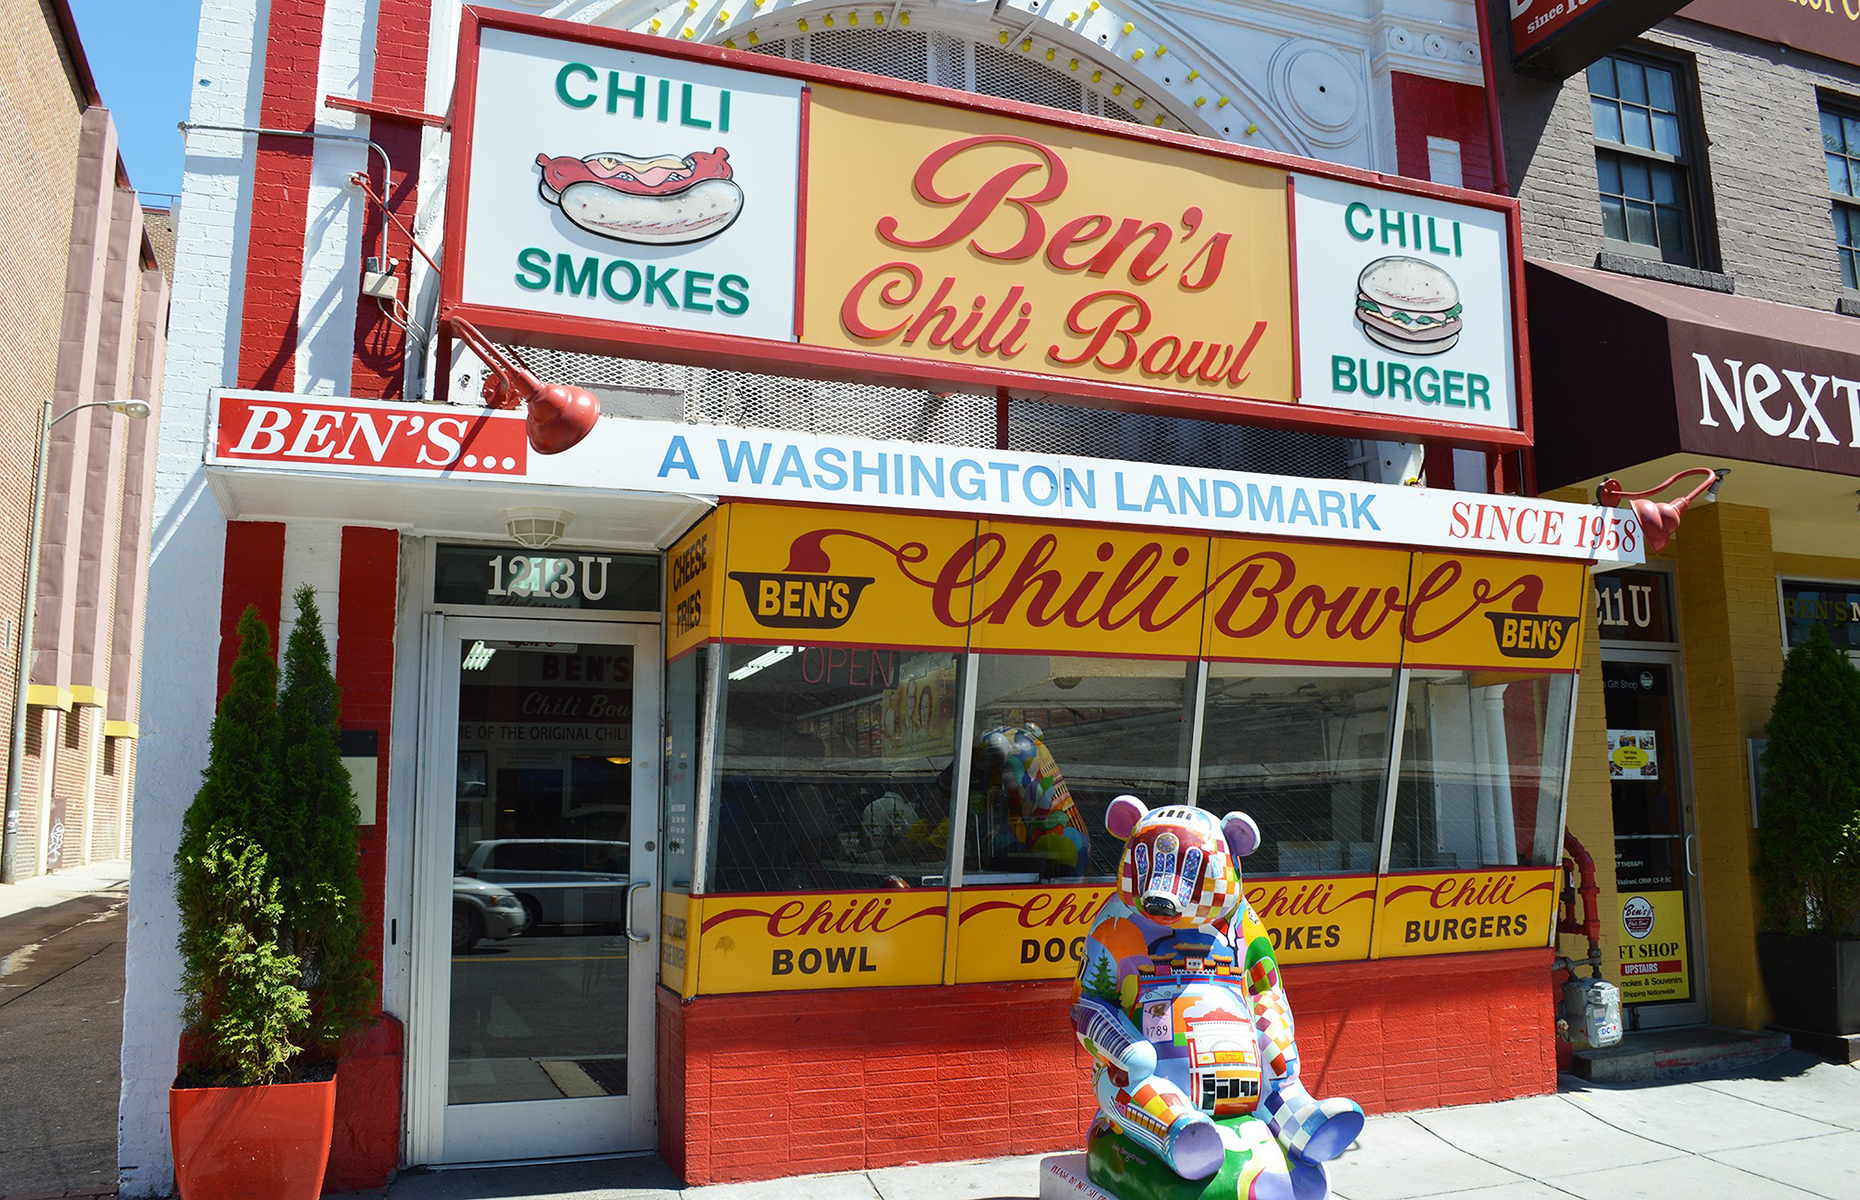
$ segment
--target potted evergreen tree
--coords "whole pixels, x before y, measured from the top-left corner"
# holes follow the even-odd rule
[[[1860,673],[1819,625],[1788,654],[1766,733],[1757,865],[1770,931],[1759,935],[1759,958],[1770,997],[1781,1025],[1813,1033],[1844,1035],[1860,1033]]]
[[[336,690],[311,588],[296,592],[297,619],[285,655],[285,682],[281,696],[268,632],[253,608],[242,616],[231,682],[211,728],[208,768],[184,821],[175,867],[185,1025],[181,1069],[171,1093],[171,1124],[177,1187],[182,1200],[216,1197],[313,1198],[321,1194],[333,1123],[336,1059],[366,1017],[373,988],[372,968],[359,949],[362,931],[355,800],[340,757]]]

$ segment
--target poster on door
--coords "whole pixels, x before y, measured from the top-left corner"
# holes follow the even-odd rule
[[[1655,731],[1638,729],[1608,729],[1607,734],[1607,747],[1610,775],[1612,780],[1657,780],[1659,776],[1658,751]]]
[[[1659,891],[1645,890],[1625,893],[1621,896],[1618,978],[1623,1003],[1690,1000],[1691,996],[1687,949],[1684,891]]]

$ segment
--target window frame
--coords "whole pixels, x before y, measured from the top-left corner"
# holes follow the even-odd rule
[[[1673,75],[1673,110],[1678,126],[1679,154],[1671,154],[1602,137],[1595,129],[1593,111],[1597,93],[1591,91],[1586,70],[1582,76],[1585,94],[1589,99],[1589,136],[1598,172],[1592,187],[1601,216],[1602,193],[1598,170],[1605,154],[1616,162],[1675,168],[1680,176],[1678,191],[1692,248],[1691,258],[1670,258],[1658,243],[1650,245],[1614,237],[1603,231],[1603,250],[1666,265],[1711,271],[1718,270],[1718,255],[1707,180],[1709,172],[1694,65],[1689,59],[1658,53],[1638,45],[1625,47],[1596,61],[1627,62]],[[1621,105],[1621,98],[1600,96]]]
[[[1835,191],[1831,176],[1827,180],[1831,224],[1838,219],[1836,214],[1846,213],[1851,244],[1840,241],[1838,225],[1833,229],[1836,268],[1840,275],[1839,289],[1848,297],[1860,296],[1860,142],[1846,144],[1840,154],[1848,161],[1850,192]],[[1832,116],[1848,121],[1860,122],[1860,97],[1823,90],[1817,94],[1818,132],[1821,118]],[[1827,149],[1824,133],[1822,143],[1825,170],[1827,156],[1832,152]],[[1847,266],[1851,260],[1854,282],[1848,282]]]

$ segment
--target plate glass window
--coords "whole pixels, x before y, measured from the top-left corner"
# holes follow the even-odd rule
[[[1860,289],[1860,111],[1824,107],[1820,114],[1820,124],[1832,203],[1836,246],[1844,289]]]
[[[1700,265],[1691,177],[1691,166],[1679,71],[1670,66],[1618,55],[1601,59],[1587,69],[1604,237],[1637,253],[1680,265]]]

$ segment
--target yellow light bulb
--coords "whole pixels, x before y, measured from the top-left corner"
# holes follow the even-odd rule
[[[1073,23],[1078,21],[1080,15],[1077,11],[1073,11],[1068,14],[1067,21],[1069,23]]]
[[[1191,69],[1187,76],[1187,80],[1191,82],[1199,78],[1199,69]]]
[[[751,46],[759,45],[760,41],[759,33],[752,31],[748,34],[748,39]]]
[[[1153,125],[1160,126],[1164,123],[1165,117],[1160,115],[1153,120]]]
[[[1112,91],[1113,95],[1121,96],[1124,90],[1124,86],[1122,83],[1114,84]]]
[[[650,23],[650,30],[655,33],[660,31],[661,27],[661,19],[654,17]]]
[[[835,22],[833,15],[829,13],[824,18],[823,22],[826,28],[834,28]]]
[[[1134,31],[1134,23],[1126,22],[1123,28],[1123,33],[1127,35]]]
[[[1230,102],[1229,97],[1223,96],[1217,100],[1217,108],[1225,108]]]
[[[900,24],[906,26],[910,25],[910,14],[907,12],[901,12],[898,19]]]
[[[1145,53],[1143,49],[1139,48],[1133,52],[1133,61],[1139,61],[1144,57]]]
[[[729,49],[738,49],[737,45],[734,39],[726,39],[724,46]]]
[[[848,18],[847,18],[849,26],[858,26],[858,16],[856,12],[848,13]]]
[[[1140,110],[1144,104],[1144,99],[1140,97],[1134,101],[1132,106],[1133,110]]]
[[[800,32],[804,33],[808,32],[809,27],[806,19],[803,18],[798,21],[798,28]]]
[[[873,21],[875,25],[881,26],[885,24],[885,14],[882,12],[875,12],[873,15]]]
[[[687,9],[694,12],[698,9],[698,0],[687,0]]]
[[[1194,106],[1198,108],[1204,106],[1206,102],[1206,96],[1198,96],[1194,102]]]
[[[999,44],[1006,45],[1010,39],[1010,35],[1007,31],[1003,30],[998,33]]]
[[[1259,128],[1256,123],[1250,123],[1245,131],[1249,136],[1257,132]]]
[[[1156,50],[1157,57],[1161,57],[1167,54],[1167,46],[1159,45]]]
[[[1092,83],[1099,83],[1102,79],[1102,70],[1094,70],[1091,77]]]
[[[1027,53],[1031,51],[1032,42],[1030,38],[1024,38],[1021,43],[1020,48],[1023,53]]]
[[[717,24],[727,24],[730,18],[730,13],[726,10],[720,10],[716,18]]]
[[[682,37],[687,40],[694,38],[696,32],[694,28],[687,26],[682,30]]]
[[[1055,60],[1056,54],[1056,50],[1049,48],[1045,55],[1045,60],[1051,62]]]

